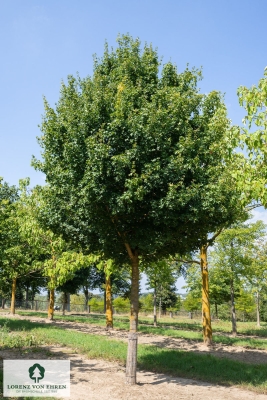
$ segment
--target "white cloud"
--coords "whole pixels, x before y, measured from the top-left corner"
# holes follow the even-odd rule
[[[248,221],[251,222],[256,222],[258,220],[262,220],[267,226],[267,210],[262,207],[258,207],[260,208],[256,208],[251,212],[252,214],[252,218]]]

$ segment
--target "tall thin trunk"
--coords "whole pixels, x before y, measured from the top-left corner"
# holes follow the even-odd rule
[[[65,315],[65,313],[67,306],[68,299],[67,292],[64,292],[63,295],[63,302],[62,315]]]
[[[260,302],[259,293],[257,290],[256,296],[257,302],[256,301],[257,305],[257,326],[260,327]]]
[[[66,309],[69,313],[71,310],[71,299],[70,294],[71,293],[67,292],[67,308]]]
[[[132,275],[132,280],[130,300],[131,307],[130,314],[130,329],[128,343],[127,361],[126,368],[126,383],[131,385],[136,384],[136,378],[137,356],[137,339],[138,319],[139,297],[139,259],[137,250],[132,250],[127,242],[125,245],[129,255],[131,261]]]
[[[54,289],[51,289],[50,292],[49,302],[48,313],[48,318],[49,320],[53,320],[54,312],[54,300],[55,298],[54,293]]]
[[[217,320],[218,318],[218,306],[216,302],[215,303],[215,314]]]
[[[234,288],[233,279],[231,276],[230,285],[231,305],[231,311],[232,329],[232,334],[235,336],[237,333],[236,316],[235,303]]]
[[[154,316],[154,325],[156,328],[157,324],[157,318],[156,303],[157,295],[156,288],[154,288],[153,302]]]
[[[158,318],[160,319],[161,318],[162,308],[162,298],[160,293],[159,306],[159,314]],[[162,291],[162,287],[161,285],[161,289]]]
[[[10,308],[11,314],[15,315],[15,300],[16,288],[17,278],[13,278],[12,282],[12,286],[11,303],[11,310]]]
[[[27,310],[28,306],[29,294],[29,287],[27,284],[26,288],[25,299],[25,307]]]
[[[34,307],[34,301],[35,293],[32,285],[31,299],[31,308],[33,311]]]
[[[107,307],[106,300],[106,289],[104,292],[104,315],[106,312]]]
[[[110,275],[105,275],[105,284],[106,302],[106,328],[108,329],[113,328],[113,319],[112,300],[111,281],[111,275],[109,274]]]
[[[6,308],[5,307],[6,299],[2,298],[2,309]]]
[[[209,291],[209,279],[208,275],[207,252],[207,246],[202,246],[200,250],[200,261],[201,265],[202,283],[202,307],[203,329],[203,340],[206,345],[212,345],[212,337],[211,316],[210,312]]]
[[[88,310],[89,295],[89,291],[88,288],[84,287],[83,289],[85,297],[85,301],[84,310],[86,313]]]

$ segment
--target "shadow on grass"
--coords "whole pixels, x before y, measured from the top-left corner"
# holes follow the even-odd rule
[[[140,368],[159,373],[169,374],[186,378],[197,379],[225,385],[241,385],[250,389],[253,387],[257,388],[263,393],[267,393],[267,364],[255,365],[247,364],[233,360],[218,358],[211,355],[196,354],[191,352],[153,348],[153,350],[147,346],[139,346],[138,364]]]
[[[96,323],[101,322],[105,323],[106,319],[105,315],[97,314],[84,314],[74,313],[66,315],[63,315],[59,313],[55,312],[54,315],[54,319],[57,320],[72,321],[76,321]],[[36,312],[18,311],[17,313],[18,315],[36,317],[45,318],[43,319],[47,318],[47,312]]]
[[[156,373],[160,373],[171,374],[172,376],[196,379],[226,385],[238,385],[259,391],[263,393],[267,393],[267,364],[254,365],[224,358],[218,358],[209,354],[202,354],[169,349],[148,345],[138,345],[138,367],[142,369]],[[126,343],[111,339],[105,336],[99,336],[70,331],[58,328],[56,325],[50,324],[33,323],[28,321],[5,319],[1,319],[1,324],[7,320],[9,330],[24,330],[29,331],[33,329],[39,330],[47,343],[59,344],[73,348],[79,353],[85,354],[90,358],[99,358],[103,359],[123,362],[125,364],[127,349]],[[170,379],[167,377],[161,377],[160,379]]]
[[[217,335],[213,335],[213,340],[216,345],[241,346],[245,348],[256,349],[265,349],[266,351],[267,345],[266,340],[258,337],[252,338],[239,336],[233,337],[225,335]],[[144,326],[140,326],[139,331],[145,334],[153,334],[165,336],[166,338],[181,339],[188,340],[192,343],[203,343],[202,334],[194,332],[181,332],[174,331],[170,329],[166,330],[163,328],[155,328]],[[12,330],[20,330],[22,329],[26,331],[32,329],[34,323],[36,327],[63,328],[65,327],[60,325],[60,321],[79,322],[78,320],[66,317],[68,318],[56,318],[54,321],[45,323],[31,322],[26,320],[6,319],[7,322]],[[70,328],[79,332],[84,331],[83,326],[74,325]],[[96,319],[93,321],[95,321],[102,316],[97,315],[92,317]],[[127,329],[128,326],[126,326],[121,329]],[[104,322],[101,326],[105,326]],[[97,328],[95,333],[97,335]],[[2,318],[0,315],[0,321]],[[177,342],[176,345],[177,348]]]
[[[153,324],[149,321],[140,317],[139,320],[140,331],[149,333],[149,331],[157,329],[157,330],[174,331],[186,331],[194,333],[202,333],[202,327],[201,323],[195,322],[177,322],[173,321],[169,322],[158,322],[158,326],[154,328]],[[104,325],[105,323],[105,314],[70,314],[64,316],[59,313],[55,312],[54,316],[55,320],[74,321],[88,323],[94,323]],[[262,323],[262,328],[245,328],[241,326],[239,330],[239,335],[255,336],[265,338],[267,337],[267,327],[266,323]],[[18,311],[18,315],[31,316],[35,316],[43,318],[47,317],[47,312],[22,311]],[[114,324],[118,323],[124,324],[125,327],[121,325],[120,328],[125,329],[129,328],[125,325],[129,323],[129,317],[125,316],[114,315]],[[230,331],[223,327],[218,326],[215,321],[213,325],[213,333],[216,334],[230,335]]]

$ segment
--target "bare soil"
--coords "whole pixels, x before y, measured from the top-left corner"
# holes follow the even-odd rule
[[[0,359],[49,359],[71,359],[71,400],[117,400],[141,400],[156,399],[160,400],[193,399],[217,400],[244,399],[267,400],[267,395],[259,394],[233,387],[226,387],[188,379],[176,378],[163,374],[158,374],[139,370],[137,376],[138,384],[134,386],[125,385],[125,368],[118,363],[95,359],[89,359],[75,352],[70,348],[58,346],[42,346],[41,350],[31,349],[26,351],[12,350],[0,350]],[[208,348],[201,343],[180,339],[175,339],[157,335],[146,335],[139,333],[139,343],[150,344],[163,347],[182,349],[186,351],[212,354],[218,357],[225,357],[245,362],[258,364],[267,363],[267,350],[260,350],[244,349],[243,347],[223,346],[217,345]],[[127,331],[115,330],[107,331],[103,328],[95,325],[62,321],[53,322],[35,317],[14,316],[16,318],[45,323],[51,323],[64,329],[76,330],[80,332],[109,336],[110,338],[126,341],[128,336]],[[10,313],[4,315],[10,318]]]

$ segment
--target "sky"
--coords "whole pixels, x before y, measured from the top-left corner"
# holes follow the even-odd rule
[[[261,0],[167,0],[163,1],[153,0],[132,1],[118,0],[78,0],[1,0],[0,5],[0,44],[1,50],[0,79],[0,175],[10,184],[17,184],[20,178],[31,177],[31,186],[45,183],[45,178],[40,172],[36,172],[30,165],[32,156],[40,157],[40,149],[36,139],[40,132],[38,125],[41,123],[43,111],[43,95],[52,106],[58,101],[61,82],[71,75],[89,76],[93,71],[93,54],[102,57],[105,41],[115,48],[117,35],[128,33],[135,38],[139,37],[142,42],[152,43],[165,64],[170,60],[177,65],[178,71],[183,71],[188,63],[190,67],[202,67],[204,79],[200,83],[200,92],[207,93],[213,90],[218,90],[225,94],[225,101],[232,123],[241,125],[244,112],[238,102],[237,89],[240,85],[251,86],[259,81],[267,64],[267,0]],[[262,208],[254,212],[255,219],[263,219],[267,224],[267,214]]]

